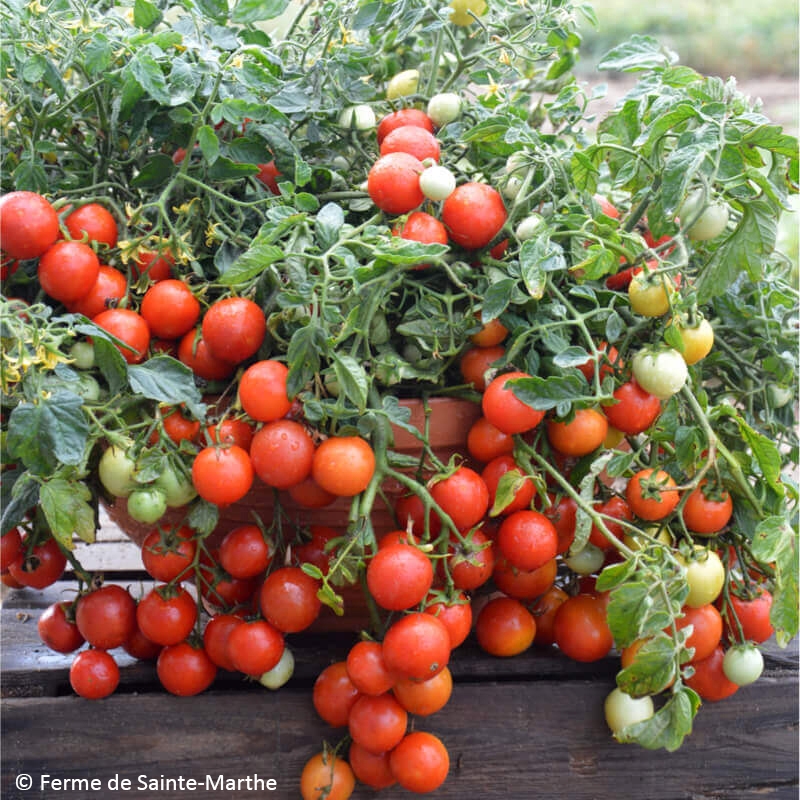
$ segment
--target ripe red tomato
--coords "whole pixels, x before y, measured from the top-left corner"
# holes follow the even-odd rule
[[[21,550],[8,567],[8,573],[21,585],[29,588],[42,589],[53,584],[60,578],[66,566],[67,560],[55,539],[49,538],[44,542],[34,546],[27,556],[27,537],[23,537]]]
[[[347,673],[351,681],[358,691],[366,695],[377,696],[388,692],[395,685],[396,679],[388,670],[383,658],[383,652],[381,643],[376,641],[362,640],[351,647],[345,662]]]
[[[631,509],[636,516],[649,521],[655,521],[663,519],[673,511],[680,501],[680,493],[675,489],[677,485],[672,477],[664,470],[648,468],[639,471],[629,480],[626,490],[626,499]]]
[[[613,396],[617,402],[612,405],[603,405],[603,411],[609,423],[615,428],[629,435],[634,435],[646,431],[655,421],[661,412],[661,402],[658,398],[643,389],[632,379],[619,387],[614,391]]]
[[[353,683],[348,673],[345,661],[337,661],[323,669],[315,681],[312,692],[312,702],[318,715],[331,727],[338,728],[347,726],[351,710],[354,704],[362,695]]]
[[[469,598],[464,592],[460,592],[451,600],[438,599],[434,596],[430,596],[423,611],[434,616],[444,624],[449,634],[451,650],[455,649],[465,641],[471,630],[473,617],[472,606]]]
[[[235,671],[235,667],[227,651],[227,643],[229,635],[234,628],[243,623],[243,619],[239,615],[220,613],[213,615],[206,625],[203,632],[203,645],[207,655],[217,667],[230,671]]]
[[[287,415],[292,405],[287,393],[288,368],[281,362],[269,359],[256,362],[247,368],[241,377],[239,385],[239,399],[246,413],[254,420],[265,422],[277,420]]]
[[[430,490],[431,495],[442,511],[449,515],[455,526],[462,531],[466,531],[481,521],[489,509],[489,491],[482,477],[469,467],[460,466],[450,475],[434,483]]]
[[[112,214],[104,207],[97,203],[89,203],[78,208],[67,215],[64,222],[71,239],[80,241],[85,239],[89,243],[96,242],[111,248],[116,246],[118,238],[118,231],[117,224]]]
[[[86,699],[100,699],[108,696],[115,691],[119,683],[120,675],[118,665],[112,656],[104,650],[90,649],[81,652],[76,656],[71,665],[69,675],[70,683],[75,693]]]
[[[212,550],[209,554],[203,553],[200,557],[200,563],[195,582],[207,611],[211,613],[217,613],[223,610],[230,610],[244,608],[249,612],[254,610],[255,594],[259,586],[259,578],[235,578],[229,575],[219,564],[219,550]]]
[[[706,494],[708,487],[707,481],[703,480],[688,496],[682,510],[683,519],[689,531],[702,535],[713,535],[722,530],[730,521],[733,511],[733,502],[729,493],[723,489],[717,489],[716,494],[712,493]]]
[[[152,642],[142,634],[137,625],[136,629],[132,635],[122,646],[125,652],[138,660],[148,661],[157,659],[163,647],[162,645]]]
[[[478,614],[475,629],[478,644],[486,652],[497,657],[510,657],[523,652],[529,648],[534,640],[536,632],[536,623],[534,617],[519,600],[508,597],[496,597],[488,602]]]
[[[676,629],[681,630],[690,625],[693,629],[686,642],[686,647],[695,650],[690,663],[703,660],[709,657],[720,643],[723,631],[723,622],[721,614],[713,604],[708,604],[695,608],[687,606],[682,607],[682,616],[676,620]]]
[[[123,344],[115,344],[122,354],[126,362],[130,364],[136,364],[142,362],[147,355],[150,342],[150,331],[147,323],[142,316],[133,310],[120,308],[112,308],[98,314],[92,321],[98,326],[120,340]]]
[[[477,461],[487,464],[496,458],[512,453],[514,446],[513,435],[500,431],[483,416],[477,419],[470,428],[467,437],[467,449],[470,455]]]
[[[260,607],[262,615],[276,628],[283,633],[295,633],[306,629],[318,618],[321,608],[321,602],[318,597],[321,582],[306,574],[300,567],[284,566],[270,573],[265,580],[260,591]]]
[[[90,291],[96,282],[99,272],[100,262],[92,248],[80,242],[72,241],[58,241],[46,250],[39,260],[37,271],[38,280],[45,293],[54,299],[66,305],[76,302]]]
[[[355,742],[351,742],[348,753],[349,762],[356,779],[372,789],[377,790],[395,785],[396,781],[390,769],[389,760],[390,753],[373,754]]]
[[[383,138],[380,144],[380,155],[385,156],[390,153],[400,152],[409,154],[421,161],[431,159],[438,164],[440,156],[440,144],[433,134],[425,129],[416,125],[404,125],[394,129]]]
[[[376,603],[384,609],[396,611],[407,609],[417,605],[425,598],[432,585],[434,574],[432,563],[425,553],[416,547],[404,544],[392,544],[380,549],[368,562],[366,573],[367,586]]]
[[[367,182],[367,190],[375,205],[386,213],[396,215],[408,213],[421,204],[425,198],[419,184],[419,178],[424,169],[420,160],[407,153],[397,152],[380,157],[369,171]]]
[[[597,364],[600,363],[600,376],[601,380],[608,375],[614,374],[614,371],[620,367],[618,351],[614,346],[609,347],[606,342],[601,342],[597,347],[597,361],[590,357],[585,363],[576,366],[590,383],[594,378],[596,371]]]
[[[446,667],[432,678],[424,681],[417,681],[409,679],[402,679],[396,682],[392,690],[395,697],[406,710],[407,712],[416,716],[429,716],[441,710],[448,702],[452,694],[453,682],[450,670]]]
[[[160,253],[152,251],[141,251],[132,262],[132,271],[134,276],[138,278],[144,275],[152,282],[156,282],[170,278],[175,261],[174,256],[167,249]]]
[[[355,778],[352,770],[347,762],[333,753],[326,750],[313,756],[306,763],[302,771],[300,779],[300,787],[302,800],[349,800],[355,786]]]
[[[205,313],[202,324],[202,332],[203,338],[211,352],[216,358],[234,364],[238,364],[256,354],[266,336],[266,319],[263,311],[255,302],[243,297],[230,297],[216,301]]]
[[[199,495],[207,501],[224,507],[236,502],[246,495],[252,485],[254,473],[249,454],[237,445],[213,446],[202,449],[196,456],[192,466],[192,481]]]
[[[269,189],[272,194],[277,195],[281,194],[278,186],[277,179],[281,174],[273,159],[272,161],[258,165],[259,170],[255,177]]]
[[[558,553],[562,554],[567,552],[574,541],[577,515],[577,503],[571,496],[563,495],[557,498],[550,493],[551,503],[541,511],[554,524],[558,537]]]
[[[166,339],[177,339],[193,329],[199,319],[201,310],[200,303],[183,280],[167,279],[153,284],[146,292],[142,300],[140,311],[141,315],[148,324],[152,335]]]
[[[234,578],[250,578],[263,574],[269,566],[275,553],[275,544],[256,524],[248,524],[237,527],[226,534],[219,546],[219,561],[223,568]]]
[[[373,754],[377,754],[389,751],[399,744],[406,732],[408,713],[390,692],[378,696],[360,695],[353,704],[350,710],[348,720],[348,728],[351,739]]]
[[[355,436],[339,436],[328,438],[317,447],[312,464],[312,477],[319,486],[338,497],[351,497],[365,490],[373,477],[376,464],[375,455],[371,447],[365,440]]]
[[[613,645],[613,638],[607,623],[606,612],[606,599],[600,596],[587,594],[580,594],[569,598],[559,605],[553,623],[554,639],[560,650],[571,659],[581,662],[591,662],[601,659],[609,653]]]
[[[227,652],[236,670],[255,678],[259,678],[277,664],[283,654],[285,643],[283,634],[267,621],[262,619],[244,622],[230,632],[227,642]]]
[[[508,385],[509,381],[530,377],[526,372],[514,371],[497,376],[488,385],[483,395],[482,402],[483,413],[487,420],[499,430],[509,435],[528,431],[538,426],[544,417],[544,412],[533,408],[519,400]]]
[[[195,329],[188,332],[182,337],[178,346],[178,359],[187,366],[199,377],[205,380],[212,381],[224,380],[233,374],[235,366],[214,356],[210,351],[205,342],[199,335],[199,331]]]
[[[13,528],[0,537],[0,572],[6,573],[10,565],[18,556],[22,551],[23,540],[19,528]]]
[[[433,134],[434,130],[434,126],[430,117],[424,112],[418,109],[412,108],[404,108],[390,113],[383,117],[377,127],[377,142],[380,145],[385,137],[394,130],[400,127],[407,126],[417,126],[422,128]]]
[[[428,509],[427,513],[422,501],[418,495],[412,493],[399,497],[395,502],[395,513],[399,526],[404,530],[409,530],[413,534],[419,537],[423,536],[426,530],[426,523],[431,537],[435,537],[441,529],[441,519],[438,514]]]
[[[509,331],[501,321],[497,318],[493,318],[487,323],[483,323],[480,330],[469,337],[471,342],[478,347],[483,348],[495,347],[499,345],[507,338]],[[482,322],[482,316],[480,312],[477,313],[478,320]]]
[[[0,200],[0,246],[3,252],[12,258],[22,260],[40,257],[55,243],[59,235],[59,220],[56,212],[48,200],[41,195],[31,191],[16,191],[5,194]]]
[[[704,700],[710,702],[716,702],[731,696],[738,690],[739,686],[728,679],[723,670],[724,649],[718,645],[706,659],[692,662],[693,675],[685,679],[686,685],[693,689]]]
[[[500,527],[497,538],[498,549],[511,565],[519,569],[528,571],[537,569],[556,556],[558,551],[558,535],[553,524],[545,515],[533,510],[522,510],[513,513],[504,520]]]
[[[730,593],[730,603],[727,613],[725,628],[726,636],[733,641],[740,641],[742,637],[746,641],[762,643],[771,637],[774,631],[770,618],[773,596],[767,589],[759,589],[754,597],[740,597],[734,593]],[[738,624],[732,618],[734,614]],[[741,635],[738,629],[741,625]]]
[[[461,374],[466,383],[471,383],[477,391],[482,392],[486,390],[486,375],[490,368],[504,356],[505,348],[499,345],[493,346],[479,346],[471,347],[464,351],[459,363]]]
[[[157,666],[157,675],[163,687],[173,695],[185,697],[196,695],[206,690],[213,682],[217,673],[217,667],[202,647],[195,647],[187,642],[180,642],[163,648],[158,657]]]
[[[493,238],[499,234],[508,217],[501,195],[493,188],[483,183],[469,182],[457,187],[445,200],[442,207],[442,220],[449,233],[452,240],[469,251],[481,248],[489,244]]]
[[[489,508],[495,513],[506,515],[529,508],[535,493],[535,486],[531,478],[523,474],[512,455],[504,454],[493,458],[484,468],[481,475],[489,490],[490,500]],[[506,504],[501,508],[495,509],[497,498],[497,492],[501,479],[511,472],[508,479],[513,478],[515,487]]]
[[[255,433],[250,448],[250,455],[254,470],[260,479],[269,486],[279,489],[286,489],[300,483],[310,476],[316,447],[312,438],[304,426],[297,422],[286,419],[279,419],[266,424]]]
[[[120,271],[109,266],[100,264],[98,271],[98,275],[93,285],[86,294],[68,306],[69,310],[74,313],[80,313],[91,319],[97,316],[127,295],[128,287],[126,278]]]
[[[182,410],[176,407],[163,409],[161,422],[164,431],[170,440],[176,443],[186,440],[189,441],[196,441],[200,428],[200,421],[189,419],[183,415]],[[150,442],[155,443],[159,440],[159,432],[155,430]]]
[[[195,600],[184,588],[160,585],[152,589],[141,598],[136,609],[136,622],[143,635],[152,642],[166,646],[176,644],[187,638],[194,627],[197,617],[197,606]]]
[[[452,537],[449,549],[448,568],[455,588],[462,590],[473,590],[485,584],[491,577],[495,562],[495,555],[493,542],[480,528],[476,528],[462,541]]]
[[[60,653],[69,653],[78,649],[85,643],[85,638],[80,632],[74,620],[74,609],[72,603],[62,601],[51,604],[40,616],[37,623],[37,629],[42,642],[51,649]]]
[[[549,419],[546,424],[546,432],[550,444],[561,453],[568,456],[580,457],[591,453],[603,444],[608,430],[608,421],[602,413],[592,408],[575,409],[573,419],[565,420]]]
[[[555,644],[555,634],[554,625],[555,617],[559,608],[569,597],[565,591],[557,586],[551,586],[534,604],[531,609],[535,619],[537,627],[534,641],[536,645],[549,646]]]
[[[633,520],[633,514],[628,502],[615,494],[606,501],[594,505],[595,510],[606,517],[619,520],[628,521]],[[604,550],[610,550],[614,544],[605,536],[597,526],[593,524],[590,533],[589,541],[594,545]],[[605,526],[612,535],[619,539],[624,537],[626,530],[622,524],[613,522],[609,519],[604,519]]]
[[[226,417],[217,422],[207,426],[204,432],[203,444],[235,444],[249,452],[254,434],[253,427],[246,421],[240,418]]]
[[[496,561],[492,576],[496,587],[502,592],[510,597],[521,600],[533,600],[544,594],[554,583],[558,568],[558,562],[554,557],[535,570],[521,570],[511,565],[505,558],[501,557]]]
[[[136,628],[136,603],[128,591],[120,586],[109,584],[81,596],[78,601],[75,616],[76,624],[81,634],[92,646],[106,650],[121,646],[132,635]]]
[[[451,650],[449,633],[443,622],[430,614],[415,612],[402,617],[393,623],[383,638],[383,656],[388,669],[398,677],[420,680],[427,680],[447,666]]]
[[[401,238],[427,244],[435,243],[444,244],[448,243],[447,231],[439,220],[423,211],[414,211],[408,216],[404,225],[395,231]],[[423,269],[429,266],[428,264],[418,264],[414,269]],[[418,128],[415,130],[423,130]]]
[[[420,731],[415,731],[405,736],[389,755],[390,770],[400,786],[414,793],[426,793],[434,791],[443,784],[448,774],[450,763],[448,751],[439,738],[432,734]]]

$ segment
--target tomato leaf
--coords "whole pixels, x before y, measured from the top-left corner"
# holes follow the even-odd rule
[[[68,549],[74,549],[73,534],[77,534],[84,542],[91,543],[95,540],[96,521],[94,512],[90,504],[91,494],[87,485],[81,481],[55,478],[43,483],[40,490],[40,502],[51,532],[61,545]]]
[[[25,518],[29,510],[38,504],[40,482],[34,478],[30,472],[18,469],[7,469],[3,470],[3,479],[0,483],[0,492],[2,515],[0,519],[0,528],[4,531],[8,531],[20,524]]]
[[[327,250],[338,240],[341,229],[344,223],[344,212],[340,206],[332,202],[324,205],[320,210],[316,217],[315,230],[316,236],[320,246],[323,250]]]
[[[172,357],[164,355],[152,357],[142,364],[131,365],[128,370],[129,383],[133,391],[147,398],[172,405],[185,404],[197,420],[205,419],[206,408],[199,390],[195,384],[192,370]]]
[[[69,390],[59,390],[48,396],[40,397],[36,403],[22,402],[13,409],[9,417],[7,447],[10,455],[21,460],[34,473],[45,474],[55,469],[58,464],[77,465],[83,460],[89,432],[89,424],[82,407],[84,399]]]
[[[139,28],[148,29],[155,25],[164,17],[156,5],[148,0],[135,0],[133,9],[134,13],[134,24]]]
[[[289,4],[289,0],[238,0],[231,13],[231,21],[238,23],[250,23],[263,20],[270,20],[279,16],[285,11]]]
[[[332,355],[333,365],[337,380],[344,395],[353,403],[361,414],[366,410],[369,390],[369,380],[365,370],[359,361],[350,355],[334,351]]]
[[[211,125],[204,125],[198,130],[197,139],[202,153],[209,165],[213,165],[219,156],[220,152],[219,140],[215,133]]]
[[[785,493],[781,482],[781,457],[777,445],[772,441],[749,426],[739,414],[735,416],[743,439],[747,444],[760,468],[763,477],[772,489],[781,496]]]
[[[624,743],[635,742],[648,749],[664,749],[671,753],[680,747],[685,737],[692,732],[693,721],[701,704],[699,696],[691,689],[685,686],[680,686],[663,706],[649,719],[624,728],[614,737]]]
[[[269,244],[267,239],[256,238],[248,249],[237,258],[219,277],[220,284],[224,286],[234,286],[248,283],[258,276],[270,265],[284,258],[286,253],[277,245]]]
[[[646,640],[636,653],[633,662],[617,674],[617,685],[621,690],[634,697],[657,694],[665,689],[676,677],[676,662],[675,643],[667,634],[661,633]]]
[[[593,523],[592,519],[584,508],[593,506],[597,478],[603,471],[607,465],[612,453],[608,452],[600,455],[592,463],[588,471],[581,480],[579,487],[581,501],[578,505],[576,513],[576,521],[575,536],[569,550],[570,555],[577,554],[583,550],[590,536]]]
[[[667,67],[676,60],[675,54],[665,48],[653,37],[636,34],[623,43],[612,49],[602,56],[598,64],[598,70],[606,70],[628,72],[648,70],[660,67]]]
[[[783,517],[774,516],[761,521],[757,526],[751,545],[751,550],[754,557],[763,564],[775,563],[775,582],[770,619],[776,632],[776,638],[780,647],[785,647],[798,631],[798,535]]]
[[[323,330],[316,325],[308,325],[296,330],[293,334],[288,346],[287,359],[289,370],[287,381],[287,390],[289,397],[295,397],[313,377],[320,367],[321,356],[327,353],[329,348]]]

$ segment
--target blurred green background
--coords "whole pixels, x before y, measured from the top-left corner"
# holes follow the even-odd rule
[[[796,77],[798,73],[798,0],[657,0],[595,0],[591,3],[600,23],[596,30],[587,24],[583,26],[584,42],[581,50],[584,69],[593,69],[602,54],[634,33],[649,33],[679,54],[681,63],[687,64],[706,74],[727,77],[733,75],[742,80],[762,76]]]

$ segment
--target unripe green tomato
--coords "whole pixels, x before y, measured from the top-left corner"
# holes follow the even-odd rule
[[[441,127],[457,119],[461,113],[461,99],[458,94],[450,92],[446,92],[437,94],[431,97],[427,105],[427,113],[436,127]]]
[[[686,577],[689,588],[689,592],[684,604],[693,608],[697,608],[715,601],[721,592],[725,579],[725,569],[719,556],[712,550],[707,549],[700,545],[695,545],[695,558],[688,563],[680,554],[676,554],[676,560],[683,564],[686,570]]]
[[[374,129],[376,125],[376,117],[374,111],[369,105],[363,104],[359,104],[343,109],[339,117],[339,125],[344,128],[360,131],[366,131]]]
[[[527,157],[524,151],[518,150],[507,157],[505,168],[506,174],[510,175],[523,176],[527,169],[528,168]]]
[[[534,237],[543,225],[544,221],[540,214],[534,213],[521,220],[516,229],[516,236],[519,241],[525,241]]]
[[[385,314],[381,313],[377,313],[371,318],[369,329],[369,335],[370,343],[374,345],[379,345],[387,343],[390,337],[390,331],[388,322]]]
[[[706,205],[695,221],[686,232],[689,239],[695,241],[706,241],[716,238],[725,230],[729,217],[729,210],[727,204],[719,202],[714,202]],[[690,221],[701,211],[701,203],[703,203],[703,190],[697,189],[689,193],[679,209],[678,214],[681,220]]]
[[[646,696],[639,698],[634,698],[627,694],[617,687],[606,698],[604,704],[604,712],[606,721],[612,733],[616,735],[625,728],[631,725],[650,719],[654,713],[654,706],[651,696]]]
[[[127,497],[140,485],[134,480],[134,475],[136,466],[135,461],[120,448],[110,447],[101,456],[98,466],[98,475],[101,482],[108,493],[116,497]]]
[[[590,575],[598,572],[602,567],[605,560],[605,554],[603,550],[589,542],[587,542],[582,550],[573,555],[569,555],[565,560],[565,564],[574,572],[580,575]]]
[[[277,690],[287,682],[293,675],[295,664],[295,660],[291,650],[285,646],[283,652],[279,661],[273,668],[266,672],[260,677],[259,682],[266,688],[273,690]]]
[[[133,490],[127,499],[127,512],[131,518],[144,524],[154,524],[163,516],[167,509],[166,496],[160,489],[147,487]]]
[[[435,202],[441,201],[447,198],[456,188],[456,179],[454,174],[447,168],[439,165],[435,165],[426,168],[421,174],[419,181],[420,189],[427,198]]]
[[[402,353],[403,358],[408,362],[414,364],[418,363],[423,358],[423,353],[420,347],[416,344],[412,342],[408,342],[403,346]]]
[[[70,356],[76,368],[83,370],[92,369],[95,365],[95,359],[94,346],[88,342],[76,342],[70,349]]]
[[[323,372],[323,384],[328,395],[332,397],[338,397],[341,390],[340,384],[335,372],[332,368],[330,368]]]
[[[637,352],[633,359],[632,366],[633,375],[641,388],[660,399],[665,400],[677,393],[685,384],[688,377],[688,369],[685,361],[679,352],[671,348],[660,350],[650,350],[645,348]]]
[[[519,194],[524,181],[515,175],[511,175],[506,181],[501,190],[504,197],[509,200],[515,200]]]
[[[102,394],[102,390],[99,383],[92,375],[86,374],[80,374],[78,383],[77,392],[86,402],[96,402],[100,400]]]
[[[761,676],[764,666],[763,654],[756,647],[750,644],[733,646],[727,650],[723,658],[723,672],[730,681],[738,686],[744,686],[754,682]]]
[[[197,492],[189,476],[181,476],[169,463],[153,483],[164,494],[167,506],[173,508],[185,506],[197,496]]]
[[[415,94],[417,92],[420,76],[419,70],[414,69],[410,69],[401,72],[392,77],[387,86],[386,93],[387,100],[393,100],[401,97]]]
[[[767,387],[767,399],[771,408],[776,409],[781,408],[787,404],[792,400],[793,394],[792,389],[775,383],[770,383]]]

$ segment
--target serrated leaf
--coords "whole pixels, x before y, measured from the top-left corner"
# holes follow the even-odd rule
[[[489,514],[493,517],[500,515],[515,499],[517,493],[530,478],[526,476],[518,469],[511,469],[502,474],[496,488],[494,501]]]
[[[625,560],[618,563],[606,566],[599,575],[597,579],[596,584],[598,591],[608,591],[620,585],[626,580],[635,572],[636,566],[635,562],[631,560]]]
[[[147,398],[172,405],[184,404],[196,419],[201,420],[205,419],[206,407],[202,400],[202,396],[194,381],[194,374],[190,368],[170,356],[160,355],[151,358],[141,364],[131,365],[128,370],[128,378],[131,389]]]
[[[55,478],[43,483],[40,490],[40,503],[52,534],[64,548],[73,549],[73,535],[78,535],[84,542],[91,543],[95,540],[95,515],[90,504],[91,496],[89,488],[82,482]]]
[[[486,291],[481,306],[481,317],[483,322],[487,323],[497,318],[505,311],[509,304],[515,288],[516,283],[513,279],[507,278],[491,284]]]
[[[648,70],[668,66],[676,60],[674,54],[667,50],[653,37],[635,34],[626,41],[609,51],[601,57],[597,69],[602,70],[611,70],[628,72]]]
[[[250,248],[239,256],[220,276],[218,280],[222,286],[234,286],[250,282],[264,271],[270,265],[283,259],[285,255],[284,250],[278,246],[267,243],[258,239],[251,244]]]
[[[162,19],[162,14],[156,5],[148,0],[135,0],[133,9],[134,15],[134,26],[144,29],[149,29]]]
[[[633,662],[617,674],[617,686],[626,693],[634,697],[656,694],[664,690],[676,678],[677,664],[675,643],[667,634],[659,634],[646,640],[636,652]]]
[[[694,718],[701,703],[699,696],[692,689],[682,685],[659,710],[648,720],[627,727],[615,736],[620,742],[634,742],[648,749],[664,749],[670,752],[677,750],[692,730]]]
[[[367,405],[369,389],[369,379],[361,363],[351,356],[334,351],[332,355],[334,370],[342,393],[355,405],[359,412],[363,413]]]
[[[46,397],[40,397],[36,404],[25,402],[21,403],[13,409],[9,417],[7,437],[8,452],[13,458],[17,458],[35,473],[44,474],[53,470],[58,464],[77,465],[84,459],[89,433],[89,424],[82,407],[83,399],[71,391],[59,390]]]
[[[535,409],[544,411],[552,409],[562,402],[592,399],[584,396],[586,383],[578,373],[545,377],[532,376],[509,381],[507,385],[518,399]]]
[[[289,372],[287,382],[287,390],[289,397],[294,397],[313,377],[320,370],[320,357],[328,352],[328,347],[324,332],[318,325],[308,325],[296,330],[293,334],[287,349],[287,362],[289,366]]]
[[[195,66],[181,59],[173,61],[168,80],[168,88],[170,95],[170,105],[177,106],[190,102],[194,97],[201,83],[201,74]]]
[[[203,536],[206,536],[213,532],[219,523],[219,506],[204,500],[198,500],[192,503],[186,522],[188,526]]]
[[[743,439],[747,444],[760,468],[763,477],[769,485],[778,495],[783,496],[784,489],[781,483],[781,456],[776,443],[761,434],[748,425],[741,416],[737,414],[736,419]]]
[[[321,248],[325,250],[329,249],[339,238],[339,234],[344,223],[344,210],[338,205],[329,201],[321,208],[316,217],[315,230],[316,236]]]
[[[258,21],[274,19],[279,16],[285,11],[289,4],[289,0],[238,0],[231,14],[231,21],[238,23],[250,23]]]
[[[128,69],[142,89],[154,100],[163,105],[170,105],[171,98],[166,79],[158,62],[149,49],[143,48],[134,53],[133,57],[128,63]]]

